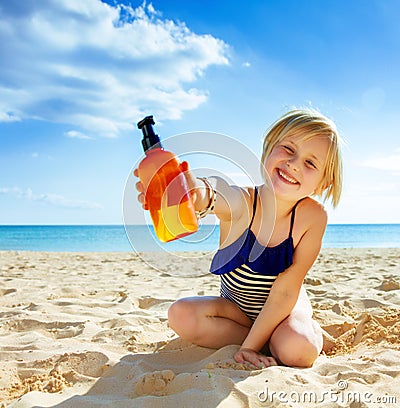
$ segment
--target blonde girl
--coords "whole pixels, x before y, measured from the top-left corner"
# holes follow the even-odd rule
[[[220,247],[212,260],[211,272],[221,277],[220,296],[194,297],[181,299],[173,303],[168,311],[169,325],[181,338],[204,347],[218,348],[232,344],[241,345],[233,358],[240,363],[248,362],[258,367],[280,364],[299,367],[310,367],[322,350],[323,340],[321,328],[313,318],[311,305],[303,285],[303,280],[318,256],[327,222],[327,214],[322,204],[315,200],[314,196],[331,200],[334,207],[339,203],[342,184],[342,168],[339,135],[333,122],[319,112],[307,109],[296,109],[285,114],[272,125],[265,135],[261,164],[264,183],[259,186],[245,188],[229,185],[221,176],[204,179],[195,178],[188,168],[188,164],[184,161],[181,166],[186,172],[188,183],[193,190],[193,197],[196,209],[202,214],[213,212],[220,221]],[[143,188],[139,181],[137,185],[140,203],[144,203]]]

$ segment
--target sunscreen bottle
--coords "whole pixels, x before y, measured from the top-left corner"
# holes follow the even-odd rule
[[[147,116],[137,124],[138,128],[142,130],[143,134],[142,145],[146,156],[140,163],[138,167],[138,172],[140,180],[144,187],[145,199],[145,204],[150,213],[157,237],[162,242],[166,242],[181,238],[198,231],[198,219],[189,192],[185,176],[180,169],[177,157],[171,152],[164,150],[158,136],[154,133],[153,126],[155,123],[152,116]]]

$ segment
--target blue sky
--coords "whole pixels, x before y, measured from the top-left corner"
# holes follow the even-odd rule
[[[143,215],[134,197],[130,172],[143,154],[136,122],[145,115],[154,114],[159,135],[164,138],[188,132],[205,131],[223,134],[234,141],[232,149],[247,147],[256,156],[260,156],[263,133],[274,120],[293,106],[315,107],[333,119],[346,142],[344,149],[345,179],[343,197],[338,209],[328,208],[330,223],[400,223],[400,141],[397,123],[400,101],[400,28],[398,22],[400,4],[397,0],[257,1],[245,2],[217,1],[165,1],[141,2],[86,0],[0,0],[0,224],[119,224],[123,222],[122,205],[126,183],[134,221],[143,222]],[[227,164],[209,155],[194,164],[229,175],[239,183],[243,180]],[[196,133],[186,136],[187,142],[201,137]]]

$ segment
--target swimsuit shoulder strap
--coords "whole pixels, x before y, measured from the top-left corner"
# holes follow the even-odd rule
[[[255,215],[256,211],[257,201],[257,195],[258,191],[257,186],[255,186],[254,191],[253,207],[253,211],[251,220],[249,225],[248,228],[249,229],[251,228]]]
[[[289,238],[292,237],[293,225],[294,225],[295,215],[296,208],[298,204],[299,204],[301,200],[300,200],[298,201],[297,201],[293,208],[291,212],[291,220],[290,225]]]

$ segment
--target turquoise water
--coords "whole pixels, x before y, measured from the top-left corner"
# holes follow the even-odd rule
[[[197,233],[183,239],[164,244],[160,244],[154,236],[153,228],[145,225],[138,225],[127,227],[127,233],[123,225],[101,225],[99,226],[0,226],[0,250],[20,250],[72,252],[139,251],[211,251],[218,248],[218,226],[202,225]],[[330,248],[353,247],[400,247],[400,224],[345,224],[341,225],[328,225],[323,242],[323,247]]]

